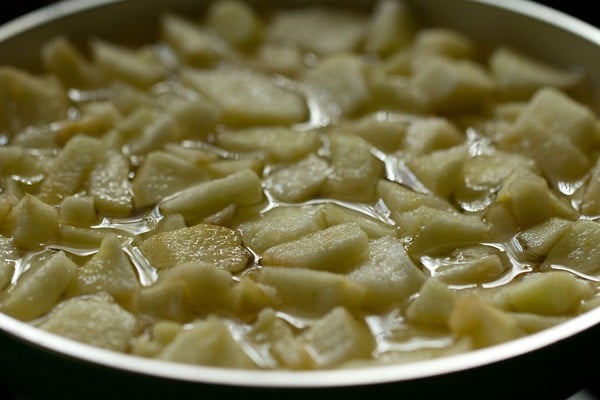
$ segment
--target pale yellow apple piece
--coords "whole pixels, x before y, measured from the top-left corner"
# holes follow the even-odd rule
[[[541,223],[519,233],[516,237],[520,246],[523,248],[523,252],[528,256],[535,259],[540,259],[546,256],[551,249],[573,223],[573,221],[557,218],[551,218]]]
[[[89,296],[79,297],[67,300],[59,305],[50,313],[49,318],[42,323],[39,327],[44,330],[74,340],[97,347],[115,351],[124,352],[128,350],[131,341],[138,331],[138,323],[136,317],[115,303],[108,295],[100,294]]]
[[[352,135],[333,134],[329,136],[330,148],[330,164],[332,171],[321,190],[323,196],[337,199],[360,202],[370,202],[374,200],[377,181],[383,177],[384,168],[380,160],[373,156],[371,145],[360,137]]]
[[[375,348],[375,340],[369,328],[363,321],[356,318],[343,307],[337,307],[320,319],[306,331],[302,335],[307,344],[308,351],[312,356],[318,368],[329,368],[356,359],[368,359]]]
[[[311,91],[313,98],[330,119],[343,115],[347,115],[360,110],[371,98],[366,75],[366,65],[363,60],[356,56],[344,53],[332,55],[322,60],[313,68],[307,70],[304,81]]]
[[[352,222],[356,223],[363,231],[367,233],[369,239],[375,239],[391,235],[395,235],[396,231],[394,226],[381,218],[377,218],[366,213],[358,210],[333,203],[328,203],[323,206],[323,210],[327,226],[331,226],[338,225],[343,223]]]
[[[111,80],[122,81],[137,87],[143,88],[147,88],[160,80],[164,77],[166,72],[164,67],[153,54],[150,49],[132,49],[99,39],[95,39],[90,42],[93,60],[105,77]]]
[[[43,245],[54,242],[57,238],[59,225],[58,214],[58,210],[54,207],[45,203],[38,198],[30,194],[26,194],[17,205],[13,207],[7,217],[9,224],[12,228],[12,235],[14,238],[14,243],[19,247],[31,250],[38,249]]]
[[[217,133],[216,138],[216,144],[225,149],[234,152],[263,152],[266,161],[272,163],[283,162],[287,163],[298,160],[317,150],[321,143],[316,131],[298,131],[285,127],[254,127],[238,130],[224,130]]]
[[[174,195],[163,200],[159,205],[160,211],[167,215],[176,213],[182,215],[187,221],[200,219],[219,211],[232,204],[240,207],[256,205],[262,201],[264,197],[260,178],[253,170],[245,169],[222,178],[199,183],[179,192]]]
[[[590,283],[575,277],[575,275],[565,271],[550,271],[546,272],[531,274],[525,277],[520,281],[508,288],[508,301],[513,311],[531,313],[546,315],[569,315],[574,313],[578,308],[582,300],[593,296],[593,289]]]
[[[541,88],[550,86],[561,89],[569,89],[581,82],[581,75],[576,73],[560,69],[510,48],[506,47],[499,47],[490,55],[489,62],[490,70],[498,85],[499,89],[504,97],[516,99],[526,99]]]
[[[359,308],[365,291],[360,285],[343,275],[326,271],[311,270],[302,268],[270,267],[262,267],[256,274],[255,279],[260,283],[272,287],[276,290],[276,296],[277,302],[275,307],[286,312],[312,317],[324,315],[339,305],[354,311]]]
[[[551,217],[559,217],[569,219],[576,219],[577,213],[568,202],[560,198],[551,191],[545,179],[528,169],[522,168],[517,168],[503,183],[501,188],[496,197],[496,202],[506,205],[519,225],[526,228],[535,225],[544,221]]]
[[[137,292],[133,308],[137,314],[155,319],[162,319],[181,322],[188,322],[194,317],[191,309],[185,298],[185,288],[186,284],[181,280],[173,280],[161,283],[143,287]]]
[[[598,241],[600,237],[600,225],[597,221],[585,220],[578,220],[570,225],[558,238],[554,244],[549,250],[547,255],[543,263],[546,266],[554,266],[567,268],[583,274],[596,275],[600,272],[600,246],[598,246]]]
[[[406,310],[406,315],[407,321],[414,324],[433,327],[448,328],[448,319],[454,307],[457,295],[445,284],[436,278],[430,278],[424,283],[419,292],[417,297],[410,303]]]
[[[256,367],[253,361],[244,351],[241,345],[234,339],[225,322],[215,317],[211,317],[195,323],[192,327],[181,330],[173,340],[158,354],[157,358],[164,360],[190,364],[243,369],[252,369]]]
[[[232,46],[247,50],[251,49],[259,43],[262,38],[263,30],[263,24],[261,19],[250,5],[238,0],[223,0],[214,3],[210,6],[207,12],[206,21],[207,27]]]
[[[470,37],[456,30],[446,28],[434,27],[426,27],[418,31],[415,36],[413,46],[414,53],[439,55],[455,59],[471,59],[475,54],[476,45]]]
[[[327,161],[311,153],[308,157],[296,163],[275,170],[265,179],[265,186],[275,198],[283,202],[294,203],[309,200],[318,194],[331,171]]]
[[[0,311],[21,320],[31,320],[41,316],[52,309],[57,303],[68,287],[76,272],[77,265],[62,252],[57,252],[38,268],[28,272],[19,279],[18,282],[7,291],[6,296],[0,304]]]
[[[59,222],[62,224],[67,224],[77,226],[90,226],[96,219],[97,215],[95,210],[93,197],[89,196],[67,196],[61,202],[58,213]]]
[[[44,180],[42,181],[39,193],[39,198],[43,201],[53,205],[60,203],[64,197],[75,194],[87,180],[91,170],[95,165],[104,150],[100,140],[91,137],[78,135],[69,140],[54,160],[50,167]]]
[[[225,227],[208,224],[199,224],[193,226],[157,234],[152,236],[140,243],[139,248],[152,266],[158,269],[169,268],[179,264],[195,261],[201,261],[211,263],[230,272],[238,272],[244,268],[250,260],[250,254],[241,244],[241,237],[237,232]]]
[[[412,81],[417,88],[424,93],[431,107],[438,112],[452,112],[470,110],[478,107],[492,95],[495,85],[489,74],[481,65],[469,60],[454,60],[440,56],[429,56],[419,66],[412,77]]]
[[[121,217],[129,216],[133,208],[133,201],[131,185],[129,178],[130,170],[130,166],[128,161],[122,153],[116,151],[108,150],[92,170],[89,177],[89,193],[94,199],[95,206],[99,213],[106,216]]]
[[[407,161],[407,165],[423,185],[432,192],[440,197],[447,199],[454,191],[459,182],[460,175],[468,155],[468,149],[465,145],[461,145],[434,151],[427,154],[412,158]]]
[[[348,52],[353,50],[358,46],[364,35],[366,24],[366,17],[356,13],[319,7],[307,7],[297,9],[280,11],[276,13],[267,27],[267,40],[297,46],[304,50],[323,55],[335,53]]]
[[[327,227],[323,212],[323,208],[318,206],[291,206],[287,207],[279,207],[259,215],[258,217],[237,226],[237,230],[241,233],[244,244],[259,254],[272,247],[280,244],[298,239],[306,235],[323,229]]]
[[[594,168],[591,174],[584,191],[581,208],[582,212],[587,215],[598,216],[600,215],[600,158]]]
[[[412,14],[404,1],[390,0],[380,0],[377,3],[369,19],[366,31],[364,48],[366,52],[382,56],[387,56],[402,48],[408,47],[413,39],[416,23]]]
[[[44,66],[47,70],[59,78],[66,87],[85,88],[94,88],[99,86],[102,82],[102,76],[98,68],[88,61],[85,57],[66,36],[58,36],[45,43],[41,50],[41,59]]]
[[[265,75],[241,69],[216,69],[212,70],[186,70],[181,73],[182,83],[205,96],[216,104],[221,109],[223,122],[234,125],[280,125],[305,121],[308,116],[308,110],[304,97],[298,93],[277,85],[272,79]]]
[[[475,295],[470,295],[458,299],[454,308],[449,318],[449,326],[454,335],[460,338],[465,337],[469,338],[472,344],[476,348],[480,348],[498,344],[524,336],[525,332],[520,327],[518,322],[512,315],[486,303],[479,297]]]
[[[486,239],[490,231],[489,227],[479,216],[462,214],[437,209],[426,206],[422,206],[414,210],[403,213],[398,213],[395,217],[401,230],[401,234],[407,238],[408,242],[407,247],[410,255],[432,255],[443,253],[456,247],[480,243]]]
[[[368,236],[355,222],[348,222],[308,234],[297,239],[279,244],[269,248],[262,255],[262,265],[302,268],[335,271],[347,271],[366,259],[368,255]]]
[[[160,272],[158,281],[154,285],[172,284],[179,281],[183,283],[183,299],[192,311],[196,313],[203,314],[214,313],[228,311],[232,310],[232,290],[233,282],[231,273],[212,264],[201,261],[191,261],[193,262],[182,263]]]
[[[425,275],[408,256],[401,241],[391,235],[369,242],[369,255],[368,259],[348,274],[348,278],[362,287],[365,292],[362,302],[362,307],[369,310],[384,311],[392,307],[403,304],[409,297],[418,292],[426,279]]]
[[[2,96],[0,100],[0,130],[11,133],[17,133],[29,126],[50,123],[62,120],[66,118],[69,105],[64,89],[57,79],[51,77],[35,76],[12,67],[1,67],[0,72],[0,92]]]
[[[399,183],[385,180],[378,181],[376,189],[378,197],[382,199],[391,214],[402,213],[413,210],[421,206],[426,206],[446,211],[453,211],[454,209],[449,202],[436,195],[432,194],[419,193]]]
[[[131,185],[135,205],[138,209],[154,205],[166,197],[208,179],[207,173],[205,169],[199,166],[193,164],[173,154],[167,153],[163,151],[156,151],[148,154],[140,167],[137,171]]]
[[[126,305],[130,304],[134,296],[135,292],[140,287],[134,267],[122,248],[122,244],[118,237],[112,234],[108,234],[103,239],[98,252],[90,259],[78,268],[69,288],[69,294],[74,296],[84,294],[91,294],[101,292],[105,292],[109,294],[121,304]]]
[[[422,155],[436,150],[440,150],[453,147],[459,145],[465,141],[466,137],[458,128],[446,119],[438,117],[430,117],[415,121],[408,126],[402,148],[407,153],[413,155]]]

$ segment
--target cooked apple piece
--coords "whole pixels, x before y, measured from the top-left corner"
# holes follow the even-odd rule
[[[205,139],[207,134],[213,129],[220,119],[221,115],[219,108],[210,101],[203,99],[187,100],[174,96],[170,96],[166,102],[165,107],[168,114],[172,116],[176,123],[178,132],[177,136],[182,138]]]
[[[354,359],[370,358],[372,352],[375,348],[375,340],[368,326],[362,321],[357,319],[343,307],[337,307],[313,324],[303,335],[310,353],[315,361],[317,367],[324,368],[329,368]]]
[[[439,56],[431,56],[421,63],[412,76],[412,83],[425,94],[431,107],[438,112],[451,112],[464,111],[477,108],[490,97],[494,89],[494,81],[482,66],[469,60],[453,60]]]
[[[135,300],[133,308],[137,314],[156,319],[162,319],[181,322],[188,322],[193,318],[193,314],[189,304],[186,302],[184,293],[186,284],[181,280],[175,280],[149,286],[143,286],[136,294]]]
[[[377,195],[382,199],[389,210],[392,216],[397,213],[401,213],[413,210],[423,205],[429,207],[447,211],[453,211],[454,209],[450,203],[444,199],[432,194],[426,194],[417,192],[405,186],[398,183],[385,180],[380,180],[377,184]]]
[[[68,108],[68,102],[64,90],[61,85],[55,78],[35,76],[11,67],[1,67],[0,72],[0,91],[3,95],[0,110],[0,129],[5,132],[16,134],[29,126],[49,123],[66,119]]]
[[[383,163],[372,155],[370,145],[358,136],[334,134],[329,136],[330,146],[330,164],[333,170],[322,188],[322,194],[327,197],[350,201],[365,202],[373,201],[375,196],[375,187],[378,180],[383,177]]]
[[[138,325],[136,317],[119,306],[106,294],[79,297],[67,300],[56,307],[49,315],[48,319],[39,325],[40,329],[74,340],[97,347],[115,351],[124,352],[129,348],[130,342],[138,331]]]
[[[412,158],[407,161],[407,165],[419,180],[424,185],[435,194],[446,199],[452,194],[459,182],[460,174],[468,155],[468,150],[466,146],[460,145],[446,149],[438,150],[427,154]]]
[[[298,239],[309,234],[323,229],[327,227],[323,212],[323,208],[318,206],[291,206],[287,207],[278,207],[260,215],[256,218],[238,225],[237,230],[241,233],[244,243],[257,253],[261,254],[267,249],[280,244]]]
[[[380,56],[387,56],[402,48],[408,47],[413,39],[416,24],[413,16],[408,7],[403,1],[389,0],[381,0],[376,3],[375,8],[370,16],[367,27],[364,47],[366,52]]]
[[[481,298],[476,295],[468,295],[457,300],[454,308],[449,318],[449,325],[453,333],[459,338],[464,337],[469,338],[474,347],[479,348],[490,346],[516,339],[526,334],[520,327],[518,322],[512,315],[486,303]]]
[[[86,262],[78,268],[74,278],[71,282],[68,292],[72,296],[105,292],[111,295],[116,301],[125,306],[130,305],[136,290],[140,286],[133,266],[123,250],[121,241],[114,234],[109,234],[104,237],[97,253]]]
[[[234,310],[239,318],[245,321],[253,321],[257,318],[257,314],[266,308],[271,307],[275,304],[276,292],[274,288],[265,285],[257,282],[247,276],[242,276],[238,282],[234,286],[231,291]]]
[[[515,312],[510,314],[517,320],[520,328],[529,334],[538,332],[552,327],[560,324],[566,321],[568,317],[563,316],[543,315],[528,313]]]
[[[61,35],[54,38],[45,43],[41,50],[41,60],[46,70],[58,77],[65,87],[72,88],[97,88],[102,82],[102,76],[96,66],[92,65],[67,37]]]
[[[210,6],[207,12],[206,21],[207,27],[212,30],[220,37],[232,46],[242,49],[249,50],[258,44],[262,38],[263,30],[263,25],[261,19],[253,9],[247,4],[238,0],[224,0],[214,3]]]
[[[223,40],[204,29],[198,24],[186,18],[170,13],[165,13],[160,20],[160,27],[161,31],[160,36],[168,45],[172,47],[178,56],[187,64],[198,67],[210,65],[224,58],[230,58],[231,51]]]
[[[352,51],[358,46],[363,37],[366,24],[366,18],[356,13],[319,7],[306,7],[293,10],[278,11],[267,27],[266,37],[269,41],[298,46],[303,50],[312,52],[322,55]]]
[[[348,278],[364,288],[365,294],[362,300],[362,307],[369,310],[384,311],[392,307],[403,304],[409,297],[417,292],[426,279],[425,275],[414,263],[407,254],[401,241],[391,235],[369,242],[369,256],[367,260],[348,274]]]
[[[133,199],[131,193],[131,186],[129,178],[129,174],[130,170],[128,161],[122,153],[112,150],[108,150],[91,171],[89,177],[89,194],[93,196],[96,209],[101,213],[108,216],[123,217],[128,216],[133,208]]]
[[[161,151],[155,151],[148,154],[140,167],[137,171],[131,185],[131,187],[136,208],[141,208],[151,206],[157,203],[163,199],[175,193],[208,179],[206,170],[187,161],[178,156]]]
[[[546,258],[543,263],[544,266],[555,266],[564,267],[584,274],[595,275],[600,272],[600,248],[597,243],[600,237],[600,225],[597,221],[585,220],[578,220],[570,225],[558,238],[558,239],[550,249]]]
[[[66,290],[74,276],[76,271],[77,265],[62,252],[57,252],[49,258],[38,268],[29,271],[21,277],[15,285],[9,288],[4,299],[0,304],[0,311],[18,319],[27,321],[41,316],[52,309],[57,303]]]
[[[319,147],[321,143],[316,131],[295,131],[286,127],[254,127],[240,130],[224,130],[217,133],[216,138],[216,144],[224,149],[235,152],[260,152],[264,153],[266,161],[271,163],[284,162],[290,162],[304,158],[310,153],[315,151]]]
[[[222,122],[233,125],[281,125],[305,121],[308,116],[308,109],[304,98],[299,94],[279,86],[266,75],[239,69],[217,69],[213,70],[186,70],[181,73],[182,83],[202,94],[222,109]]]
[[[533,170],[536,166],[532,161],[518,154],[507,153],[500,151],[494,151],[493,153],[487,154],[480,154],[466,159],[464,163],[459,181],[454,191],[455,198],[463,208],[469,211],[480,211],[490,205],[493,201],[497,192],[502,185],[504,181],[512,172],[518,168],[529,169]]]
[[[366,259],[368,252],[368,236],[355,222],[348,222],[308,234],[297,239],[279,244],[269,248],[262,254],[262,265],[278,266],[335,271],[347,271]]]
[[[225,177],[197,184],[179,192],[175,195],[164,200],[159,204],[161,212],[165,214],[181,214],[187,221],[200,219],[219,211],[232,204],[240,207],[258,205],[264,198],[261,180],[253,170],[245,169]]]
[[[90,41],[90,45],[94,62],[106,78],[112,80],[122,81],[137,87],[146,88],[162,79],[165,75],[165,69],[158,60],[149,48],[132,49],[99,39]]]
[[[154,357],[177,336],[183,328],[182,324],[174,321],[164,320],[160,320],[153,324],[149,332],[145,332],[133,339],[130,350],[132,354],[144,357]]]
[[[305,69],[303,54],[300,49],[295,46],[276,43],[265,43],[257,50],[256,57],[256,61],[257,67],[269,73],[275,73],[290,77],[297,77]]]
[[[578,84],[581,80],[581,76],[575,73],[562,70],[533,58],[508,47],[498,47],[491,55],[489,59],[489,67],[492,74],[497,83],[503,97],[514,99],[527,99],[538,90],[544,87],[554,87],[560,89],[568,89]]]
[[[241,244],[241,238],[238,233],[225,227],[207,224],[200,224],[172,231],[159,233],[152,236],[140,243],[139,248],[152,266],[158,269],[170,268],[178,264],[199,261],[210,263],[231,272],[239,272],[247,265],[250,259],[250,254]]]
[[[201,314],[215,313],[232,310],[232,287],[233,283],[231,273],[217,266],[201,261],[193,261],[180,264],[160,272],[158,281],[154,285],[170,284],[177,281],[183,282],[183,289],[184,301],[188,304],[193,312]]]
[[[10,262],[4,261],[0,264],[0,292],[4,289],[9,285],[14,274],[14,267]]]
[[[369,239],[374,239],[396,234],[395,228],[390,224],[359,211],[333,203],[326,203],[323,209],[326,223],[328,226],[332,226],[349,222],[354,222],[368,235]]]
[[[304,80],[313,94],[315,99],[328,117],[336,117],[349,114],[357,111],[369,101],[371,96],[366,78],[366,65],[363,60],[356,56],[348,54],[336,54],[321,60],[317,65],[306,72]]]
[[[46,203],[54,205],[60,203],[64,197],[75,194],[87,180],[90,172],[98,160],[99,155],[103,153],[103,147],[100,140],[86,136],[78,135],[69,140],[54,160],[47,174],[40,187],[39,198]]]
[[[421,119],[414,122],[409,125],[406,132],[406,136],[403,145],[403,150],[409,154],[414,155],[422,155],[436,150],[440,150],[453,147],[459,145],[465,141],[466,137],[460,130],[446,119],[437,117],[431,117],[429,118]]]
[[[465,285],[486,283],[500,278],[509,269],[502,257],[498,254],[497,250],[487,246],[476,246],[463,249],[457,249],[452,253],[452,257],[435,269],[435,277],[446,284],[457,285]]]
[[[267,308],[260,312],[248,335],[249,340],[257,347],[267,347],[269,358],[264,362],[267,367],[272,367],[289,368],[297,370],[310,369],[315,367],[314,363],[305,345],[302,341],[300,337],[294,335],[292,328],[288,323],[277,316],[273,309]]]
[[[449,317],[453,310],[457,297],[456,293],[449,289],[446,284],[435,278],[430,278],[424,283],[419,292],[417,297],[409,304],[406,310],[406,317],[409,322],[419,325],[442,328],[447,328]]]
[[[253,170],[257,175],[261,176],[264,166],[264,161],[260,158],[249,157],[251,158],[227,159],[220,159],[209,162],[206,166],[206,170],[212,177],[221,178],[243,170]]]
[[[359,308],[365,291],[360,285],[343,275],[326,271],[321,271],[301,268],[269,267],[262,267],[255,274],[255,279],[260,283],[274,288],[277,292],[276,298],[278,302],[276,308],[286,312],[312,317],[324,315],[339,305],[351,310],[355,310]]]
[[[560,217],[568,219],[575,219],[577,215],[576,211],[565,201],[550,191],[545,179],[526,168],[517,168],[512,173],[504,182],[496,198],[496,202],[506,205],[519,225],[526,228],[535,225],[544,221],[551,217]]]
[[[414,36],[413,51],[419,53],[434,54],[457,59],[471,59],[475,54],[475,45],[472,39],[466,35],[455,30],[444,28],[439,28],[435,27],[422,29]]]
[[[8,224],[11,228],[14,239],[14,243],[21,248],[32,250],[39,249],[41,245],[51,243],[57,239],[59,226],[57,209],[52,206],[45,203],[38,198],[32,195],[26,194],[14,208],[13,206],[7,218]]]
[[[392,115],[383,116],[381,113],[372,113],[357,120],[347,121],[342,121],[337,125],[332,126],[328,131],[332,134],[342,134],[355,135],[360,137],[378,149],[386,153],[391,153],[399,149],[405,138],[408,124],[406,120],[400,116],[396,118]]]
[[[190,364],[232,368],[252,369],[257,367],[242,347],[233,337],[224,321],[215,317],[211,317],[195,323],[192,327],[181,330],[173,340],[159,353],[158,358],[164,360]]]
[[[536,92],[532,99],[520,114],[512,129],[500,139],[499,146],[506,149],[520,152],[534,159],[545,175],[554,184],[563,181],[574,181],[580,179],[589,168],[589,162],[584,152],[592,145],[598,145],[599,139],[595,116],[589,109],[555,89],[545,88]]]
[[[85,250],[83,252],[88,252],[96,250],[100,245],[106,234],[106,232],[94,228],[73,226],[74,225],[61,224],[58,229],[57,244],[61,246],[66,246],[75,249]]]
[[[442,253],[458,246],[477,244],[485,240],[489,233],[490,228],[480,217],[441,210],[426,206],[422,206],[414,210],[408,212],[396,214],[396,219],[401,230],[401,234],[407,238],[409,254],[419,256],[427,254],[433,255]]]
[[[571,273],[564,271],[549,271],[540,273],[533,273],[526,276],[520,281],[508,288],[508,301],[513,311],[539,314],[544,315],[562,315],[571,314],[576,311],[582,300],[593,296],[593,289],[589,282],[577,278]]]
[[[327,161],[313,154],[309,154],[308,156],[296,163],[277,169],[270,173],[265,182],[266,187],[275,198],[282,201],[292,203],[304,201],[311,199],[319,193],[331,170]]]
[[[143,127],[138,134],[130,138],[126,144],[126,152],[130,154],[142,154],[162,148],[166,143],[178,140],[180,132],[173,116],[166,114],[155,115],[151,122]]]
[[[107,101],[99,101],[80,106],[81,116],[76,119],[70,119],[65,121],[61,121],[56,130],[56,139],[59,144],[63,145],[73,137],[79,134],[95,137],[100,137],[105,134],[116,125],[116,124],[122,117],[117,108],[111,103]]]
[[[557,218],[551,218],[541,223],[519,233],[516,237],[525,254],[530,257],[536,259],[540,259],[546,256],[550,250],[573,223],[573,221]]]
[[[591,175],[584,190],[582,202],[581,207],[582,212],[587,215],[597,216],[600,215],[600,158],[592,171]]]

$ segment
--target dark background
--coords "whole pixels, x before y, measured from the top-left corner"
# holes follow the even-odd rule
[[[593,7],[596,3],[595,1],[585,0],[537,0],[537,2],[544,4],[572,15],[596,26],[600,26],[600,13],[594,12]],[[0,0],[0,22],[4,22],[28,11],[35,9],[52,2],[52,0]]]

